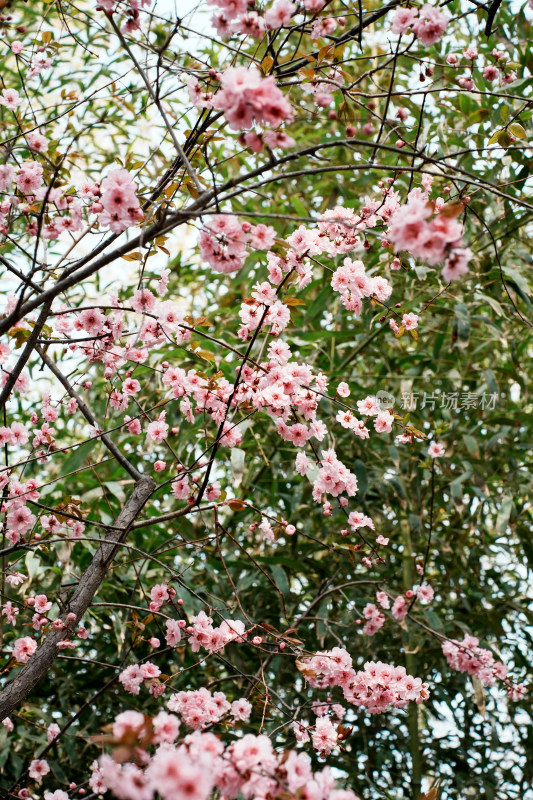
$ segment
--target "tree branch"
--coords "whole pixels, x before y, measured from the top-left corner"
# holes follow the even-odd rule
[[[78,622],[90,606],[93,598],[105,577],[108,568],[114,558],[120,543],[126,536],[136,518],[155,488],[155,482],[146,475],[138,481],[116,520],[117,530],[110,533],[106,540],[99,548],[81,579],[62,617],[65,624],[69,624],[66,618],[67,613],[74,613]],[[0,721],[9,715],[31,692],[51,667],[58,654],[58,643],[65,639],[65,631],[52,630],[35,653],[31,656],[27,664],[0,694]]]

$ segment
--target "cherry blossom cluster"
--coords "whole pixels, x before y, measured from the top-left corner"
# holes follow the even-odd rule
[[[11,544],[16,544],[33,530],[33,540],[40,540],[43,535],[55,535],[66,532],[71,538],[79,538],[83,535],[84,525],[80,520],[66,518],[61,523],[54,514],[41,515],[39,519],[40,530],[34,530],[38,519],[27,504],[39,500],[39,488],[35,479],[31,478],[26,483],[21,483],[12,475],[12,471],[8,466],[0,470],[0,489],[4,490],[5,496],[0,508],[0,512],[5,514],[6,535]],[[53,424],[58,418],[58,410],[51,405],[49,395],[45,395],[42,404],[42,416],[46,421],[39,427],[40,418],[35,411],[31,417],[33,436],[31,443],[34,454],[42,461],[56,446]],[[30,443],[30,435],[28,426],[14,421],[9,427],[0,427],[0,441],[4,444],[20,450]],[[67,413],[73,413],[76,409],[67,403]],[[10,374],[5,371],[4,376]]]
[[[394,15],[392,26],[392,32],[396,34],[404,34],[410,29],[415,36],[426,46],[433,45],[441,39],[451,18],[437,7],[426,3],[419,9],[415,7],[398,7]]]
[[[472,256],[470,249],[464,246],[462,239],[463,227],[456,217],[460,208],[450,210],[443,202],[431,203],[427,194],[416,188],[410,192],[406,203],[396,210],[388,222],[387,237],[394,245],[397,251],[405,251],[433,266],[444,262],[441,274],[446,281],[452,281],[468,271],[468,264]]]
[[[386,618],[380,609],[386,610],[390,609],[392,617],[398,621],[403,620],[407,615],[409,610],[408,601],[411,602],[415,598],[425,605],[431,603],[434,597],[434,590],[428,583],[423,583],[415,589],[408,589],[404,595],[400,595],[396,597],[391,606],[390,597],[385,591],[378,591],[376,595],[377,606],[375,603],[368,603],[363,610],[363,616],[365,623],[362,629],[364,633],[371,636],[377,633],[385,624]],[[379,544],[383,543],[383,537],[378,537],[377,542]]]
[[[255,38],[262,38],[266,30],[276,29],[289,26],[293,15],[299,10],[296,4],[288,0],[276,0],[262,15],[255,5],[247,0],[209,0],[209,4],[215,6],[217,9],[211,18],[211,23],[220,37],[226,38],[236,34],[249,35]],[[325,0],[303,0],[303,9],[313,12],[318,12],[325,4]]]
[[[446,658],[448,664],[452,669],[477,677],[483,686],[491,687],[498,679],[505,681],[511,699],[520,699],[526,695],[525,687],[521,684],[512,684],[507,677],[509,668],[502,662],[496,660],[490,651],[479,646],[479,639],[466,633],[462,641],[452,640],[447,640],[442,643],[442,651]]]
[[[122,28],[123,32],[127,33],[131,33],[139,29],[141,24],[141,17],[140,13],[143,8],[149,8],[152,4],[152,0],[128,0],[129,7],[126,13],[126,20]],[[96,8],[102,10],[110,15],[122,9],[122,3],[119,3],[119,0],[97,0]]]
[[[304,288],[313,278],[313,256],[346,254],[362,246],[363,231],[380,223],[389,223],[401,209],[396,192],[386,186],[382,201],[370,201],[357,213],[339,207],[323,214],[314,230],[301,226],[287,237],[285,256],[267,252],[268,280],[256,284],[238,313],[243,323],[238,335],[244,340],[264,328],[273,338],[268,348],[268,359],[255,366],[238,367],[239,382],[233,385],[221,375],[210,381],[195,370],[186,371],[163,362],[162,383],[180,403],[180,413],[191,424],[199,414],[208,415],[222,428],[219,445],[237,447],[243,439],[238,423],[228,420],[229,404],[266,412],[274,421],[279,435],[299,448],[313,446],[313,459],[298,453],[296,468],[299,474],[310,476],[315,500],[320,503],[326,494],[339,499],[342,508],[357,491],[357,478],[344,466],[333,448],[325,448],[318,454],[311,441],[322,442],[328,433],[325,424],[317,418],[318,402],[328,389],[324,375],[314,375],[309,366],[292,361],[290,347],[277,338],[290,322],[290,307],[280,299],[283,281],[292,276],[295,288]],[[123,414],[142,389],[133,372],[135,365],[146,360],[149,352],[173,339],[179,345],[191,338],[190,326],[185,325],[183,311],[173,302],[159,300],[148,288],[136,289],[125,303],[116,292],[110,292],[107,313],[94,306],[77,311],[59,305],[52,325],[57,335],[78,338],[81,331],[88,335],[87,342],[73,342],[68,349],[84,354],[89,362],[102,361],[105,376],[110,382],[110,406]],[[216,215],[203,229],[200,239],[202,253],[216,269],[226,271],[243,262],[248,243],[255,249],[272,247],[274,232],[269,226],[240,223],[233,214]],[[384,303],[393,289],[384,277],[366,275],[363,262],[348,258],[333,272],[332,287],[341,294],[344,304],[359,314],[364,300],[372,297]],[[116,170],[98,187],[87,187],[88,193],[97,192],[108,225],[132,225],[139,208],[132,183],[126,170]],[[370,435],[366,423],[372,417],[377,433],[390,433],[395,418],[388,410],[378,408],[374,398],[358,401],[358,411],[367,419],[359,419],[349,407],[337,412],[337,422],[364,440]],[[151,447],[163,444],[172,432],[163,409],[151,422],[125,414],[124,425],[131,435],[144,434]],[[178,499],[191,499],[198,479],[184,464],[172,482],[172,494]],[[58,412],[46,403],[42,411],[46,421],[39,435],[49,451],[56,445],[52,426]],[[130,310],[143,316],[136,339],[130,333],[126,345],[118,342],[126,327],[126,313]],[[347,513],[351,529],[374,527],[371,519],[356,512]],[[207,487],[206,498],[209,502],[220,496],[220,486],[215,480]],[[157,285],[157,293],[165,295],[169,272],[164,269]],[[275,538],[271,524],[263,519],[260,527],[269,542]],[[18,433],[11,428],[3,434],[11,441],[17,435],[19,444],[26,438],[22,428]],[[166,462],[159,458],[153,466],[156,472],[166,469]],[[337,394],[345,399],[350,390],[346,384]],[[215,648],[219,633],[208,631]],[[95,427],[89,429],[90,435],[98,437],[102,431]],[[76,400],[68,403],[69,414],[76,411]],[[326,500],[324,513],[332,513],[331,504]],[[295,526],[286,525],[285,532],[290,535]],[[58,522],[50,519],[49,530]],[[36,521],[29,515],[28,524]]]
[[[180,411],[191,424],[198,414],[210,415],[217,425],[223,425],[220,445],[234,447],[242,442],[242,434],[237,424],[227,419],[229,401],[236,407],[243,406],[267,413],[274,420],[279,436],[302,449],[311,438],[321,443],[327,434],[327,428],[317,416],[318,402],[328,389],[324,375],[314,375],[309,366],[292,361],[290,348],[286,343],[274,338],[267,349],[268,359],[254,368],[248,365],[239,369],[241,381],[235,386],[221,376],[211,382],[194,370],[186,371],[163,362],[162,383],[174,398],[180,398]],[[110,382],[110,406],[123,414],[141,390],[141,384],[127,367],[145,360],[149,351],[173,338],[180,345],[192,336],[180,309],[173,302],[159,300],[149,289],[136,289],[124,303],[115,292],[110,294],[108,311],[104,313],[95,306],[78,311],[60,306],[53,323],[55,333],[63,337],[85,332],[88,336],[87,342],[74,342],[68,347],[85,355],[89,362],[102,361],[105,376]],[[301,452],[295,465],[300,475],[309,474],[313,484],[313,494],[318,503],[324,495],[353,497],[357,489],[357,479],[341,462],[333,448],[316,453],[311,461]],[[246,324],[239,334],[247,337],[260,326],[261,319],[275,338],[290,321],[290,308],[277,299],[278,286],[266,281],[255,286],[250,300],[244,303],[240,312],[241,320]],[[311,276],[310,267],[299,259],[297,249],[309,248],[313,236],[330,248],[332,235],[342,250],[353,246],[355,240],[351,228],[340,230],[328,217],[321,231],[313,231],[311,237],[303,227],[287,239],[294,248],[295,274],[300,270],[300,282],[305,283]],[[164,410],[146,424],[137,416],[124,415],[124,425],[132,436],[145,433],[147,441],[152,447],[163,443],[171,433]],[[375,415],[374,428],[379,433],[391,432],[393,417],[389,412],[379,410],[374,402],[367,400],[357,405],[367,418]],[[188,499],[194,491],[193,484],[199,479],[184,467],[172,482],[172,493],[178,499]],[[117,341],[126,327],[126,314],[130,311],[143,315],[137,341],[131,335],[126,346]],[[52,424],[57,418],[57,410],[47,401],[43,404],[48,450],[55,446]],[[358,436],[366,439],[369,435],[364,420],[356,420],[352,412],[346,411],[336,418],[345,426],[351,425]],[[254,226],[255,246],[268,246],[272,232],[265,226]],[[351,516],[349,522],[354,531],[363,525],[372,526],[371,519]],[[211,501],[221,495],[218,481],[207,486],[206,498]],[[287,270],[271,257],[271,275],[275,281]],[[59,532],[57,520],[51,515],[47,522],[47,531]],[[269,523],[262,523],[265,536],[272,541],[273,533]],[[159,458],[153,467],[157,471],[165,470],[167,464]],[[82,524],[72,523],[72,534],[81,536]],[[222,217],[223,225],[235,225],[235,216]],[[70,398],[67,408],[68,413],[76,411],[77,403]],[[158,284],[159,293],[167,290],[163,275]],[[101,432],[97,427],[89,427],[90,436],[99,436]],[[28,528],[36,522],[33,515],[28,517]],[[14,436],[11,429],[4,433],[8,440]],[[118,380],[118,374],[124,367],[126,376]],[[338,394],[346,396],[347,384]],[[19,431],[19,443],[26,437]]]
[[[274,76],[263,77],[257,68],[237,66],[229,68],[223,72],[213,75],[220,81],[220,88],[214,95],[202,90],[196,78],[189,79],[188,85],[191,101],[199,108],[211,107],[222,110],[230,128],[235,131],[250,128],[253,123],[269,125],[277,129],[284,121],[288,122],[292,121],[293,115],[291,105],[277,85]]]
[[[248,35],[259,39],[263,37],[266,31],[290,26],[294,16],[300,12],[298,5],[290,0],[276,0],[262,15],[255,5],[247,0],[209,0],[210,5],[214,5],[217,9],[211,18],[211,23],[219,36],[226,38],[236,34]],[[404,33],[410,28],[425,46],[433,44],[441,39],[450,20],[449,16],[439,11],[437,7],[426,4],[419,9],[399,7],[394,17],[392,29],[394,33]],[[345,22],[344,18],[321,16],[314,18],[311,27],[311,38],[315,40],[322,37],[331,36],[338,25],[343,26]],[[303,9],[315,15],[325,6],[325,0],[302,0]]]
[[[392,707],[405,708],[411,700],[420,703],[429,697],[428,685],[419,678],[415,678],[407,674],[404,667],[385,664],[381,662],[365,662],[363,670],[354,671],[351,655],[345,650],[336,646],[330,651],[321,652],[298,663],[298,667],[310,685],[316,688],[332,688],[336,686],[342,688],[346,700],[357,707],[364,707],[371,713],[383,713]]]
[[[104,755],[94,764],[89,784],[93,792],[101,794],[109,790],[120,800],[151,800],[156,794],[164,800],[174,800],[187,797],[191,800],[206,800],[216,791],[229,800],[235,800],[240,796],[246,800],[284,797],[303,793],[314,800],[358,800],[352,791],[337,788],[330,767],[313,772],[311,760],[307,754],[289,750],[276,751],[268,736],[248,733],[225,745],[214,733],[197,730],[179,740],[179,720],[175,715],[161,712],[153,719],[132,710],[118,716],[113,724],[114,750],[115,757]]]
[[[54,603],[43,593],[26,597],[23,601],[8,600],[1,608],[0,614],[14,629],[24,618],[20,612],[32,613],[31,622],[24,621],[23,624],[30,625],[38,637],[52,630],[62,632],[64,637],[56,645],[59,650],[70,649],[75,647],[74,637],[84,641],[90,635],[84,625],[80,625],[74,613],[70,612],[63,618],[49,615]],[[38,645],[37,639],[30,636],[24,636],[14,640],[11,656],[16,664],[26,664],[37,649]],[[7,582],[13,589],[26,581],[26,576],[20,573],[12,573],[6,576]]]
[[[6,236],[17,220],[24,223],[26,231],[31,236],[41,235],[48,240],[57,239],[63,231],[74,233],[82,229],[84,220],[89,221],[93,214],[93,223],[97,218],[100,224],[117,234],[141,221],[143,217],[134,182],[126,169],[113,169],[102,182],[83,181],[74,192],[67,186],[62,188],[46,184],[47,177],[42,162],[35,160],[22,160],[17,168],[6,162],[0,169],[0,192],[5,195],[0,204],[0,232]],[[26,135],[25,144],[34,156],[41,155],[45,156],[48,149],[48,139],[37,131]],[[34,203],[41,203],[46,207],[47,217],[42,229],[30,215]],[[15,103],[10,90],[4,90],[4,105]],[[14,216],[16,210],[20,216]]]
[[[492,51],[493,63],[486,63],[481,74],[484,80],[492,83],[499,78],[502,86],[508,85],[516,80],[516,74],[508,65],[510,58],[507,52],[494,47]],[[470,66],[470,75],[459,77],[458,84],[465,90],[470,91],[474,89],[476,85],[474,78],[474,67],[479,56],[478,47],[471,45],[464,49],[461,57],[468,62]],[[449,53],[446,58],[447,63],[454,68],[460,63],[461,56],[454,53]]]
[[[240,223],[235,215],[221,214],[216,216],[202,228],[199,239],[200,255],[218,273],[230,273],[241,269],[250,249],[255,250],[267,250],[271,248],[275,239],[275,230],[270,226],[260,224],[253,226],[246,222]]]
[[[226,714],[231,714],[233,722],[249,720],[253,705],[245,698],[240,698],[230,703],[223,692],[210,692],[203,687],[197,690],[181,691],[172,695],[166,704],[169,710],[179,715],[183,723],[195,730],[202,729],[210,725],[218,723]]]
[[[305,84],[305,88],[313,95],[314,101],[319,107],[327,107],[334,102],[334,94],[335,90],[340,89],[345,83],[344,75],[340,69],[334,68],[329,71],[326,76],[319,78],[315,77],[311,83]],[[332,27],[326,23],[329,21],[325,18],[318,19],[313,27],[313,31],[316,36],[321,36],[328,35],[328,28]]]
[[[309,229],[302,225],[286,238],[287,251],[284,258],[270,250],[267,254],[268,280],[255,286],[252,298],[242,305],[240,315],[243,325],[239,334],[243,339],[260,326],[274,326],[272,332],[277,335],[285,326],[289,318],[285,311],[279,321],[280,308],[275,287],[280,285],[288,274],[294,274],[296,278],[295,286],[302,290],[313,280],[313,259],[324,254],[330,257],[355,250],[363,245],[360,234],[367,227],[374,227],[380,219],[386,219],[400,206],[396,195],[389,189],[383,206],[375,213],[380,205],[377,201],[368,204],[359,215],[350,210],[339,207],[322,215],[317,228]],[[340,293],[343,305],[357,316],[361,314],[364,300],[372,297],[385,304],[392,292],[391,284],[382,276],[368,276],[362,261],[346,258],[343,265],[334,271],[331,281],[332,288]],[[271,307],[266,315],[261,311],[264,304]]]
[[[100,204],[103,208],[103,212],[99,218],[102,225],[109,228],[112,232],[119,233],[143,219],[143,214],[136,193],[136,187],[127,170],[123,169],[116,169],[111,171],[107,178],[102,183]]]
[[[11,52],[16,56],[16,65],[19,72],[25,72],[25,79],[30,80],[39,76],[44,72],[48,71],[52,65],[52,59],[46,53],[46,47],[43,45],[39,45],[31,56],[28,53],[28,45],[19,40],[16,40],[11,43],[10,48]],[[0,105],[4,105],[8,109],[13,112],[17,111],[24,101],[24,97],[19,94],[18,90],[4,86],[0,95]],[[43,139],[40,133],[33,131],[25,135],[28,145],[33,148],[32,140],[37,143]],[[5,17],[3,22],[9,24],[10,17]],[[34,150],[40,150],[38,143]]]

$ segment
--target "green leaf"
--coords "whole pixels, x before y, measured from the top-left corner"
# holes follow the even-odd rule
[[[309,217],[309,212],[301,200],[296,194],[291,197],[291,202],[296,211],[299,216],[305,217]]]
[[[357,478],[358,484],[358,498],[363,499],[368,487],[368,480],[365,466],[363,462],[359,459],[357,459],[354,464],[353,471]]]
[[[285,598],[290,594],[290,587],[286,572],[282,567],[276,564],[271,564],[270,569],[271,573],[278,588]]]
[[[504,533],[508,524],[513,506],[513,500],[512,496],[508,495],[502,499],[496,522],[496,531],[499,533]]]
[[[468,346],[470,335],[470,318],[468,309],[466,305],[462,303],[457,303],[454,308],[454,313],[456,322],[455,326],[457,337],[457,345],[462,348],[466,348]]]
[[[97,444],[97,439],[93,439],[73,449],[62,465],[62,473],[67,474],[75,471],[87,461],[88,456]]]
[[[487,147],[493,144],[499,143],[499,139],[501,135],[504,131],[503,129],[499,129],[492,134],[487,143]]]
[[[517,122],[512,122],[508,127],[508,131],[514,136],[518,138],[527,138],[527,134],[525,130],[521,124]]]

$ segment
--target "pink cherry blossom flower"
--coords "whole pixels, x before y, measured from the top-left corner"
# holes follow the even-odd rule
[[[35,596],[34,601],[34,607],[36,612],[40,614],[45,614],[52,606],[52,602],[48,601],[48,600],[45,594],[40,594]]]
[[[314,731],[312,735],[312,740],[313,746],[322,757],[329,755],[333,751],[337,744],[338,736],[336,729],[329,717],[324,716],[317,719]]]
[[[291,16],[296,10],[296,5],[288,0],[277,0],[265,13],[264,19],[267,28],[272,29],[289,26],[291,20]]]
[[[442,37],[450,20],[449,16],[438,9],[438,8],[425,3],[420,10],[418,19],[413,22],[411,26],[413,33],[421,40],[424,45],[431,45],[439,41]]]
[[[31,761],[28,773],[31,779],[41,782],[42,778],[50,772],[50,767],[47,761],[43,759],[35,759]]]
[[[432,441],[428,449],[428,454],[433,458],[438,458],[443,456],[445,452],[444,446],[440,443]]]
[[[337,387],[337,392],[339,396],[344,398],[349,396],[350,394],[350,389],[347,383],[345,382],[340,382],[338,386]]]
[[[147,431],[147,438],[157,444],[159,444],[168,437],[169,425],[163,420],[157,420],[148,424],[146,431]],[[165,462],[157,462],[161,464]]]
[[[175,647],[181,640],[181,629],[177,621],[170,619],[166,619],[165,623],[167,631],[166,632],[165,639],[168,646]]]
[[[47,728],[47,740],[50,744],[54,739],[56,739],[59,734],[61,729],[57,723],[50,723]]]
[[[423,583],[416,591],[416,596],[422,603],[427,604],[433,600],[434,596],[434,591],[432,587],[427,583]]]
[[[391,29],[394,34],[403,34],[410,28],[417,16],[417,10],[413,8],[398,7],[395,12]]]
[[[238,66],[227,69],[220,78],[221,88],[214,97],[214,106],[223,110],[229,125],[234,130],[240,130],[250,127],[253,122],[270,124],[274,127],[278,127],[283,120],[292,121],[292,108],[276,84],[273,75],[263,78],[260,73],[255,67],[249,68]]]
[[[2,93],[0,97],[0,105],[4,105],[8,109],[13,111],[17,109],[20,105],[22,103],[22,99],[16,89],[11,89],[7,88],[2,90]]]
[[[419,318],[416,314],[412,313],[407,313],[402,315],[402,324],[406,330],[412,330],[418,328],[418,322]]]
[[[234,701],[231,705],[231,712],[234,720],[239,721],[247,721],[249,718],[252,711],[252,704],[245,699],[246,698],[242,698]]]
[[[122,385],[122,389],[125,394],[130,395],[135,395],[141,390],[141,386],[138,380],[131,378],[127,378]]]
[[[494,81],[498,78],[499,72],[498,68],[493,65],[487,65],[483,71],[483,75],[484,79],[490,82]]]

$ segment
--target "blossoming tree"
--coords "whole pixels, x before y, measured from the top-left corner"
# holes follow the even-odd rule
[[[4,303],[0,326],[1,489],[0,754],[2,797],[59,800],[105,796],[128,800],[290,800],[526,796],[530,782],[527,599],[531,544],[531,416],[527,385],[533,308],[529,296],[532,197],[528,138],[532,100],[531,9],[469,0],[433,4],[331,0],[209,0],[208,7],[136,0],[2,0],[0,263]]]

